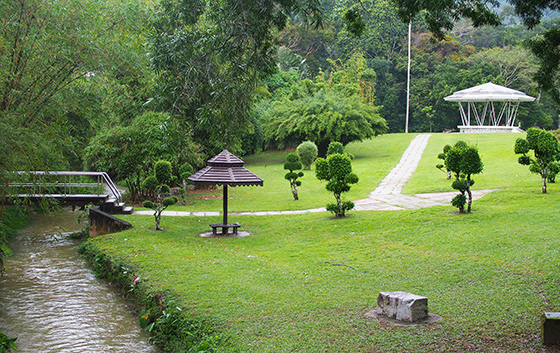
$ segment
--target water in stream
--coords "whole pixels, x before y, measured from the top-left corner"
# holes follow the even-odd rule
[[[18,337],[16,343],[19,353],[57,352],[72,353],[112,352],[117,353],[154,353],[159,351],[148,343],[148,335],[139,328],[138,318],[120,295],[104,281],[97,279],[76,251],[79,242],[64,238],[63,234],[78,230],[82,227],[77,222],[78,212],[66,210],[55,216],[39,215],[25,228],[20,231],[20,235],[9,243],[15,254],[5,260],[6,273],[0,277],[0,330],[10,337]]]

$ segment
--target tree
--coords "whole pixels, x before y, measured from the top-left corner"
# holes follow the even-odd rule
[[[425,11],[425,19],[429,30],[433,32],[439,39],[444,37],[444,30],[452,29],[456,19],[461,18],[470,19],[475,27],[486,25],[498,26],[502,23],[499,16],[490,6],[494,2],[483,0],[475,0],[471,1],[457,0],[443,2],[434,0],[395,0],[400,18],[407,23],[419,13]],[[541,36],[530,40],[526,44],[539,60],[539,69],[535,77],[541,89],[550,93],[556,103],[560,105],[560,92],[558,83],[560,64],[559,58],[560,48],[560,29],[557,22]],[[520,16],[525,26],[530,29],[535,28],[540,22],[547,10],[560,10],[560,2],[556,0],[507,0],[515,9],[516,14]]]
[[[148,112],[136,118],[128,127],[117,126],[105,132],[99,134],[91,140],[86,150],[85,157],[86,168],[90,170],[99,170],[104,171],[117,178],[130,180],[127,185],[133,198],[140,189],[143,171],[151,169],[156,161],[161,158],[171,161],[175,166],[187,161],[196,165],[201,165],[201,158],[189,136],[185,136],[177,122],[168,115],[163,113]]]
[[[547,180],[553,182],[556,175],[560,170],[560,165],[558,161],[560,158],[560,145],[557,138],[550,132],[535,128],[531,128],[527,130],[526,139],[518,138],[515,143],[514,153],[523,155],[517,160],[520,164],[529,166],[529,171],[540,175],[542,180],[542,193],[547,193]],[[527,154],[532,150],[534,154],[533,158]]]
[[[300,160],[303,165],[304,169],[310,170],[313,163],[318,155],[318,149],[316,145],[311,141],[304,141],[297,147],[296,152]]]
[[[65,131],[65,126],[73,124],[71,118],[63,114],[83,104],[82,100],[72,99],[71,89],[75,88],[77,82],[102,72],[122,61],[130,61],[131,47],[141,38],[131,34],[141,30],[134,20],[143,21],[142,11],[125,1],[89,1],[6,0],[0,3],[0,119],[3,123],[0,130],[9,132],[10,138],[5,139],[6,150],[12,154],[3,162],[13,161],[15,166],[20,169],[30,164],[37,165],[43,168],[55,168],[64,162],[63,151],[68,150]],[[52,157],[43,160],[43,150]],[[50,148],[53,144],[60,153],[54,153]],[[60,135],[55,140],[52,135]],[[58,163],[52,166],[46,163]]]
[[[336,217],[344,217],[346,212],[354,208],[354,203],[351,201],[342,201],[341,194],[350,191],[351,185],[358,182],[358,176],[352,172],[351,159],[347,156],[340,154],[331,154],[326,159],[322,158],[318,158],[316,161],[316,177],[320,180],[327,181],[326,189],[331,192],[332,191],[337,203],[327,205],[327,210],[335,214]]]
[[[361,141],[384,133],[387,129],[386,121],[377,114],[376,109],[363,103],[358,96],[347,97],[336,91],[329,92],[321,91],[311,97],[306,97],[292,101],[288,104],[280,102],[276,103],[271,112],[272,117],[265,129],[265,136],[279,147],[301,142],[307,140],[314,141],[318,147],[319,155],[325,155],[329,142],[333,140],[338,140],[345,145],[354,141]]]
[[[467,204],[467,213],[471,213],[472,197],[471,186],[475,184],[472,175],[480,174],[483,170],[483,165],[477,148],[472,146],[467,145],[464,141],[459,141],[447,151],[445,162],[445,166],[455,177],[452,187],[460,192],[452,201],[452,205],[458,207],[460,213],[465,213],[465,204]]]
[[[540,63],[538,70],[534,76],[539,85],[539,88],[549,93],[558,106],[560,106],[560,28],[552,28],[541,36],[538,36],[526,41],[525,44],[538,59]]]
[[[390,60],[401,52],[405,43],[403,39],[407,36],[408,25],[399,20],[396,14],[396,9],[390,0],[363,0],[345,11],[341,6],[335,15],[338,19],[337,44],[343,58],[349,58],[356,49],[360,48],[368,59],[375,58],[384,58]],[[344,22],[345,26],[341,26]]]
[[[289,153],[286,158],[287,160],[283,165],[284,170],[289,170],[289,172],[285,174],[285,179],[289,181],[294,200],[298,201],[298,192],[297,187],[301,185],[301,183],[298,179],[304,176],[304,172],[296,172],[297,170],[301,170],[303,166],[300,161],[299,156],[295,153]]]
[[[276,34],[286,26],[289,16],[299,16],[307,22],[320,24],[320,2],[316,0],[295,1],[277,0],[252,0],[196,1],[163,0],[155,18],[153,35],[151,41],[153,64],[160,74],[161,80],[163,107],[174,116],[180,117],[196,139],[211,151],[223,148],[224,139],[230,149],[240,148],[240,138],[245,131],[250,109],[254,102],[255,95],[262,79],[276,71]]]
[[[162,212],[168,207],[176,203],[179,200],[174,196],[163,198],[163,195],[170,192],[169,186],[165,183],[171,180],[172,174],[172,167],[170,162],[162,160],[156,162],[154,169],[154,175],[147,179],[144,183],[147,187],[151,187],[155,185],[156,201],[155,203],[149,200],[143,202],[144,207],[153,209],[156,225],[156,230],[163,230],[160,226]]]
[[[53,1],[39,0],[6,0],[0,2],[0,199],[9,191],[3,186],[7,184],[4,171],[23,170],[62,170],[72,168],[82,168],[81,159],[84,147],[95,131],[93,124],[79,112],[85,112],[92,108],[84,92],[78,86],[95,75],[100,75],[124,62],[136,67],[139,61],[131,60],[137,52],[131,48],[144,40],[141,35],[147,7],[138,3],[125,0],[106,1],[76,0]],[[0,221],[3,214],[3,203],[0,207]],[[146,58],[145,52],[136,58]]]

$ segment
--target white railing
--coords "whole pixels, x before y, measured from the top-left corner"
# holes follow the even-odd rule
[[[70,195],[71,188],[77,188],[81,187],[90,188],[95,188],[97,191],[96,195],[99,196],[103,193],[100,191],[105,189],[105,184],[117,202],[122,202],[122,195],[114,183],[106,172],[93,172],[71,171],[16,171],[12,173],[23,176],[28,175],[34,175],[36,179],[31,182],[17,182],[8,184],[11,187],[26,188],[32,188],[34,194],[40,194],[37,190],[46,188],[55,187],[62,192],[63,195]],[[83,176],[97,179],[95,183],[74,182],[71,177],[78,177]],[[47,181],[45,180],[41,181],[41,177],[45,176],[60,177],[64,180]]]

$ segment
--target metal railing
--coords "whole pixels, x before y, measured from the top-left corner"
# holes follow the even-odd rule
[[[16,171],[12,173],[24,177],[28,175],[33,176],[34,180],[22,182],[9,183],[9,187],[16,188],[30,188],[35,195],[45,194],[44,189],[55,188],[63,195],[70,195],[73,188],[95,188],[98,192],[92,195],[101,196],[101,190],[105,190],[105,184],[117,202],[122,202],[122,195],[112,180],[106,172],[93,172],[71,171]],[[83,176],[96,179],[95,183],[76,182],[71,179]],[[59,177],[64,180],[58,180]]]

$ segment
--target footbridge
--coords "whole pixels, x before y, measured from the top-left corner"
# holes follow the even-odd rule
[[[103,172],[63,171],[14,171],[8,178],[6,198],[8,202],[21,201],[39,203],[50,200],[55,200],[61,205],[82,206],[90,204],[99,205],[102,210],[109,213],[132,213],[132,207],[125,207],[121,193],[107,173]]]

